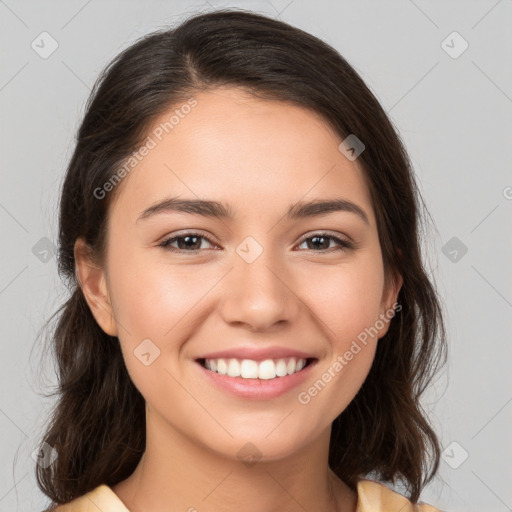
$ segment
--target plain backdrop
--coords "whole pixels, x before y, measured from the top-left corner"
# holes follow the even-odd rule
[[[312,33],[335,47],[357,70],[381,102],[404,141],[435,226],[425,241],[425,257],[445,306],[450,360],[423,402],[441,436],[444,451],[438,478],[424,490],[421,499],[447,511],[485,512],[512,510],[511,462],[512,376],[511,368],[512,286],[511,258],[512,162],[512,1],[428,1],[422,0],[364,1],[286,0],[234,2],[51,0],[45,2],[0,0],[1,71],[0,76],[0,137],[1,153],[0,214],[1,243],[0,290],[1,325],[0,418],[0,511],[41,511],[47,502],[35,484],[33,452],[37,447],[52,400],[42,396],[56,383],[50,359],[40,365],[39,329],[67,295],[56,271],[57,204],[59,189],[90,89],[102,68],[118,53],[145,33],[175,24],[193,14],[223,7],[237,7],[273,16]]]

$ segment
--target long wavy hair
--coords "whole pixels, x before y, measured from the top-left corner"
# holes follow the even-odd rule
[[[358,479],[371,473],[379,480],[404,483],[408,498],[416,504],[423,487],[436,475],[440,458],[440,442],[421,405],[420,397],[447,358],[442,305],[422,260],[421,247],[426,208],[414,178],[412,167],[400,138],[380,104],[359,75],[337,51],[320,39],[278,20],[244,10],[224,9],[188,18],[176,27],[151,33],[121,52],[101,73],[91,93],[62,186],[59,216],[58,269],[71,294],[48,322],[55,321],[48,349],[55,359],[58,382],[56,403],[44,428],[43,440],[57,452],[57,458],[49,466],[36,465],[36,480],[42,492],[52,500],[52,505],[66,503],[102,484],[112,486],[132,475],[145,449],[145,401],[129,377],[117,338],[105,334],[96,322],[86,302],[75,273],[74,244],[82,236],[100,261],[104,254],[107,211],[119,186],[100,200],[95,192],[104,185],[143,142],[157,117],[200,91],[223,85],[242,87],[259,98],[291,102],[319,113],[343,140],[352,133],[366,145],[358,161],[363,167],[376,217],[386,279],[397,271],[404,279],[397,299],[402,308],[377,346],[374,362],[364,384],[347,408],[333,421],[328,463],[334,472],[354,490]]]

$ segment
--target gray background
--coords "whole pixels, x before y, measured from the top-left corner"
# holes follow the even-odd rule
[[[510,225],[512,204],[512,116],[512,1],[326,1],[276,0],[265,2],[75,1],[26,1],[0,0],[1,73],[0,78],[1,181],[0,194],[1,263],[0,270],[1,345],[0,398],[0,511],[40,511],[47,502],[35,484],[33,452],[40,438],[45,418],[53,402],[41,396],[55,384],[51,359],[40,365],[41,347],[36,341],[37,332],[66,296],[58,277],[51,244],[56,242],[58,191],[90,89],[99,72],[110,59],[144,33],[178,22],[193,13],[231,6],[257,11],[289,22],[327,41],[345,56],[376,94],[404,139],[437,230],[429,231],[424,251],[445,305],[450,351],[449,363],[423,401],[439,433],[445,450],[438,478],[422,493],[422,499],[448,511],[512,511],[510,426],[512,417],[511,355],[512,289]],[[45,59],[30,46],[45,30],[59,43],[56,51]],[[443,42],[455,30],[470,46],[459,56],[463,41],[452,36]]]

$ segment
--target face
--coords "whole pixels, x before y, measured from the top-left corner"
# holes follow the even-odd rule
[[[107,249],[102,268],[92,274],[80,263],[80,274],[92,311],[103,330],[118,337],[129,374],[148,404],[148,419],[215,452],[235,458],[246,442],[251,442],[268,461],[288,456],[329,432],[331,422],[346,408],[364,382],[372,363],[378,339],[386,333],[400,283],[386,288],[376,221],[362,167],[357,160],[350,162],[338,148],[342,140],[317,113],[285,102],[260,100],[237,88],[220,88],[196,94],[194,108],[173,107],[156,121],[147,144],[150,149],[120,185],[109,212]],[[217,206],[181,207],[170,199],[212,201]],[[328,211],[303,205],[323,201],[339,201]],[[180,112],[167,132],[161,128],[177,108]]]

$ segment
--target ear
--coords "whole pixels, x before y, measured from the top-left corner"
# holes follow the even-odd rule
[[[384,325],[379,331],[378,338],[382,338],[387,332],[392,319],[400,310],[402,306],[399,304],[395,307],[397,301],[398,295],[403,283],[403,277],[398,271],[394,271],[389,283],[383,294],[380,310],[380,317],[379,317]]]
[[[117,336],[118,332],[111,303],[106,280],[105,270],[94,262],[92,256],[91,250],[82,237],[76,240],[74,247],[75,267],[75,273],[89,307],[98,324],[105,333],[111,336]]]

